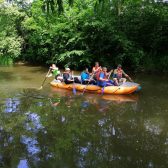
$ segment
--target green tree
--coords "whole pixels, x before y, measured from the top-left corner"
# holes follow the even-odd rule
[[[3,48],[7,45],[14,50],[1,50],[1,55],[10,55],[14,58],[18,58],[33,63],[37,63],[44,64],[54,62],[62,66],[70,66],[74,68],[80,69],[86,66],[91,66],[95,60],[106,66],[114,66],[119,63],[120,63],[131,69],[144,69],[151,70],[156,69],[164,71],[167,71],[168,60],[167,56],[168,52],[167,47],[167,16],[168,7],[165,2],[133,0],[122,0],[118,1],[114,0],[87,0],[83,1],[77,0],[73,1],[37,0],[28,5],[25,0],[19,3],[21,1],[13,1],[18,6],[17,10],[20,15],[14,15],[6,21],[3,18],[4,13],[1,17],[1,22],[7,25],[5,31],[10,28],[10,36],[2,31],[1,36],[1,41]],[[6,11],[16,7],[9,5],[4,7]],[[25,16],[23,22],[21,14]],[[23,46],[20,45],[23,40]]]
[[[2,4],[1,3],[0,14],[0,53],[0,63],[3,64],[11,64],[13,61],[15,59],[20,55],[21,51],[21,47],[23,40],[18,34],[17,29],[17,24],[19,24],[19,19],[23,17],[23,13],[21,13],[19,12],[17,7],[11,6],[6,6]]]

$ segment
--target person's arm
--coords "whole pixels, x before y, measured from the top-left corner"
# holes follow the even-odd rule
[[[110,78],[111,74],[113,71],[113,69],[107,73],[108,79]]]
[[[46,76],[47,78],[52,76],[52,70],[50,66],[49,69],[49,70]]]
[[[130,80],[132,83],[133,81],[130,76],[123,71],[124,72],[122,72],[124,76]]]
[[[66,79],[69,81],[75,81],[73,80],[75,79],[71,78]]]
[[[100,79],[99,77],[100,81],[108,81],[108,79],[104,79],[103,76],[104,78],[104,74],[102,73],[100,73]]]

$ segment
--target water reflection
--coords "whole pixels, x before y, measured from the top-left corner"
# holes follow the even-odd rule
[[[28,155],[31,155],[29,156],[34,155],[40,153],[41,150],[40,149],[38,146],[38,142],[36,138],[35,137],[31,138],[33,137],[28,137],[23,135],[22,137],[21,135],[21,143],[25,144],[26,146],[26,150],[27,148]]]
[[[57,165],[67,166],[84,167],[90,166],[95,167],[99,166],[100,162],[105,161],[104,165],[101,162],[101,167],[104,167],[106,162],[125,162],[125,156],[121,152],[124,144],[124,151],[127,151],[132,145],[136,147],[132,142],[131,138],[138,135],[135,130],[139,129],[138,122],[139,122],[136,118],[134,111],[136,111],[137,101],[121,101],[121,98],[117,99],[118,103],[113,99],[109,98],[103,99],[102,97],[89,94],[85,96],[80,95],[74,96],[66,91],[64,95],[60,96],[58,92],[52,92],[47,96],[40,92],[33,92],[25,90],[20,93],[19,97],[9,98],[5,100],[5,113],[9,108],[8,112],[17,112],[17,118],[20,118],[22,125],[21,131],[18,135],[18,130],[14,129],[10,130],[9,135],[11,134],[14,136],[9,136],[7,143],[16,143],[25,146],[25,150],[21,150],[30,161],[30,165],[33,165],[39,167],[44,164],[52,164],[51,159],[53,159],[59,163]],[[29,167],[27,159],[18,160],[18,168],[20,165]],[[129,155],[129,159],[128,163],[133,160],[133,155]],[[3,149],[8,148],[8,146],[4,141]],[[15,142],[16,134],[20,140],[20,141]],[[2,118],[5,120],[10,116]],[[71,156],[76,157],[75,161]],[[52,105],[58,103],[56,107]],[[22,154],[17,159],[21,158]],[[131,112],[133,116],[130,117]],[[90,162],[94,159],[93,163]],[[15,116],[11,116],[12,119]],[[148,122],[146,125],[150,125]],[[69,153],[75,153],[72,155]],[[62,157],[66,155],[66,158]],[[5,124],[1,127],[5,126]]]
[[[18,168],[29,168],[28,163],[29,162],[25,159],[22,160],[21,159],[17,167]]]
[[[16,112],[15,116],[10,116],[10,118],[16,117],[20,119],[19,125],[20,131],[15,129],[10,129],[9,134],[14,135],[10,137],[10,143],[15,143],[16,136],[21,140],[16,142],[22,146],[25,146],[23,151],[20,149],[30,161],[30,165],[34,165],[40,167],[44,159],[46,163],[55,158],[59,164],[63,161],[62,155],[66,155],[67,158],[63,166],[73,165],[83,167],[87,166],[92,158],[91,156],[98,155],[98,162],[104,158],[105,151],[103,150],[102,146],[106,147],[110,143],[108,141],[104,144],[103,140],[116,136],[119,131],[114,119],[109,116],[108,112],[112,110],[113,106],[113,101],[104,99],[99,96],[95,97],[92,95],[86,94],[86,96],[79,95],[75,96],[65,91],[65,95],[61,95],[57,92],[51,92],[48,96],[40,92],[28,90],[23,90],[17,97],[11,98],[7,98],[5,101],[5,112]],[[29,167],[27,159],[22,159],[18,161],[18,167],[21,166]],[[78,160],[75,164],[69,153],[73,152]],[[104,112],[103,116],[96,112]],[[8,116],[2,118],[7,121]],[[94,143],[94,136],[98,138]],[[8,146],[4,144],[4,149]],[[68,156],[64,153],[68,151]],[[116,106],[120,107],[122,101],[119,102],[120,106]],[[127,105],[131,108],[131,104]],[[96,149],[92,147],[96,145]],[[57,106],[52,105],[57,103]],[[21,158],[23,154],[18,157]],[[5,127],[4,127],[3,131],[5,131]],[[60,162],[58,158],[61,158]]]
[[[72,92],[48,87],[40,91],[36,89],[21,89],[17,90],[12,93],[1,94],[0,105],[0,167],[21,167],[25,168],[36,167],[44,168],[49,167],[106,167],[127,168],[143,167],[152,168],[160,167],[164,168],[168,168],[168,127],[166,123],[168,122],[168,117],[167,113],[168,109],[167,100],[168,96],[163,93],[159,84],[152,88],[156,91],[149,90],[151,84],[150,80],[143,88],[144,92],[127,96],[128,95],[101,95],[87,94],[83,95],[79,92],[74,96]],[[168,84],[162,84],[166,89]],[[148,88],[146,85],[149,83]],[[152,82],[157,82],[152,80]]]
[[[27,117],[27,121],[25,123],[25,129],[29,131],[31,131],[35,133],[37,133],[39,130],[44,128],[40,122],[40,116],[38,116],[38,114],[27,112],[29,113],[25,113],[25,114]]]
[[[16,103],[12,102],[17,102],[17,117],[21,117],[23,112],[25,117],[22,120],[24,128],[21,133],[22,134],[17,135],[17,130],[13,129],[8,133],[14,135],[14,139],[11,135],[8,142],[12,143],[16,137],[16,135],[20,137],[20,143],[26,147],[24,152],[26,156],[30,160],[30,164],[39,167],[48,164],[52,164],[51,159],[53,159],[58,162],[56,165],[82,167],[92,166],[97,168],[101,162],[101,166],[104,167],[108,161],[109,163],[116,162],[120,163],[125,162],[129,165],[133,160],[133,155],[128,155],[130,159],[126,159],[124,154],[120,153],[123,147],[126,152],[130,146],[134,146],[138,150],[143,151],[142,147],[138,149],[136,143],[134,144],[131,139],[134,135],[138,135],[135,131],[139,127],[135,115],[132,118],[129,111],[134,112],[135,108],[133,105],[135,102],[124,103],[114,104],[114,101],[102,99],[100,97],[94,98],[88,94],[86,97],[79,95],[74,97],[73,95],[68,95],[60,97],[58,94],[52,93],[46,99],[44,95],[39,96],[34,94],[28,97],[26,91],[24,95],[18,98],[7,99],[6,108],[10,108],[16,112],[13,107]],[[27,159],[18,160],[18,167],[29,167]],[[55,102],[60,102],[56,108],[52,108],[50,101]],[[146,165],[150,166],[154,163],[151,161]],[[30,106],[24,105],[28,101]],[[71,156],[76,157],[75,161]],[[125,111],[122,109],[128,107]],[[40,102],[41,106],[37,106]],[[102,114],[96,112],[104,112]],[[4,148],[8,147],[4,144]],[[102,161],[106,161],[103,165]],[[144,165],[143,160],[141,165]],[[24,101],[26,96],[26,102]],[[39,99],[40,96],[43,99]],[[150,125],[148,122],[146,125]],[[75,153],[72,155],[69,153]],[[90,162],[94,159],[94,162]],[[139,145],[139,141],[137,141]]]
[[[20,103],[19,99],[17,98],[7,98],[5,101],[5,112],[7,113],[16,112],[18,110],[18,106]]]

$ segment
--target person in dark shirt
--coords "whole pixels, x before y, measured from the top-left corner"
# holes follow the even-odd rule
[[[81,83],[79,79],[76,77],[73,78],[72,75],[72,71],[71,73],[70,68],[65,68],[65,71],[63,73],[63,80],[66,84],[75,83]]]
[[[72,75],[70,69],[71,68],[65,68],[65,71],[63,73],[63,81],[67,84],[73,83],[74,81],[73,77],[72,79]]]

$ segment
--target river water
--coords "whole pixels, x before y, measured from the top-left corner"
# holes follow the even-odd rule
[[[142,85],[142,90],[138,93],[125,96],[98,95],[85,93],[83,96],[77,91],[77,95],[73,95],[72,91],[69,91],[53,88],[48,84],[52,78],[46,80],[43,89],[39,90],[46,75],[47,69],[41,67],[19,65],[8,67],[0,67],[0,167],[7,168],[11,167],[24,168],[76,168],[112,168],[168,168],[168,80],[167,75],[137,74],[132,75],[134,80]]]

